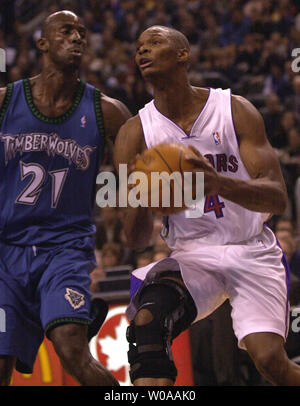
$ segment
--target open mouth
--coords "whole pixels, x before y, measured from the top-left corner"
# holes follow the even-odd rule
[[[143,69],[151,65],[152,63],[152,61],[148,59],[144,58],[143,57],[140,61],[139,66],[142,70]]]
[[[72,49],[70,52],[74,55],[81,56],[82,54],[82,50],[80,49]]]

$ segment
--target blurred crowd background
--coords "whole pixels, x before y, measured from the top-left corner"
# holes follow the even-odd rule
[[[39,74],[41,67],[41,60],[34,43],[40,36],[42,22],[47,15],[62,9],[72,10],[82,17],[88,30],[88,50],[83,60],[81,77],[108,95],[124,102],[133,115],[151,99],[151,90],[143,83],[134,63],[135,41],[140,33],[148,27],[155,24],[174,27],[186,35],[191,45],[191,57],[189,73],[191,83],[196,86],[232,88],[233,93],[244,96],[256,106],[263,116],[269,141],[279,157],[289,196],[289,204],[283,217],[274,216],[268,225],[274,230],[291,266],[292,277],[291,302],[293,306],[300,304],[300,157],[300,76],[298,72],[300,65],[296,58],[300,53],[300,0],[141,0],[0,0],[0,47],[6,50],[7,72],[0,75],[0,87],[19,79]],[[155,219],[153,235],[149,247],[142,252],[133,252],[127,245],[122,226],[122,210],[114,208],[100,209],[96,207],[95,220],[97,225],[96,248],[98,266],[92,274],[92,290],[97,293],[100,282],[106,275],[106,269],[118,266],[129,265],[133,268],[142,266],[169,255],[169,250],[160,236],[161,220],[159,216]],[[229,376],[208,378],[209,372],[205,371],[205,360],[208,355],[202,347],[198,362],[203,364],[198,382],[215,383]],[[112,163],[109,155],[104,165],[108,169]],[[220,309],[221,318],[225,321],[227,313]],[[214,315],[203,327],[212,326]],[[219,359],[218,373],[223,364]]]

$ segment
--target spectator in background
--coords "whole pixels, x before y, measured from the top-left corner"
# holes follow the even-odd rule
[[[207,12],[204,21],[203,19],[204,29],[201,38],[201,46],[204,48],[209,48],[215,46],[215,45],[218,41],[221,31],[221,29],[217,22],[216,18],[212,12]]]
[[[260,59],[261,54],[262,50],[262,44],[261,37],[259,37],[257,33],[247,33],[243,39],[243,41],[237,50],[237,55],[235,63],[241,75],[242,74],[252,74],[257,73],[258,68],[257,63]]]
[[[265,99],[265,108],[261,111],[263,115],[266,131],[267,136],[271,144],[275,148],[280,148],[284,145],[280,141],[280,124],[281,116],[283,109],[278,96],[274,93],[269,93]]]
[[[289,100],[289,105],[294,108],[293,109],[296,115],[298,120],[300,119],[300,76],[298,75],[294,76],[292,83],[293,91],[293,92]]]
[[[101,251],[95,249],[95,254],[97,265],[94,269],[90,274],[91,282],[90,288],[92,293],[95,293],[99,291],[98,285],[100,281],[104,279],[106,275],[102,265],[101,256]]]
[[[300,133],[298,127],[292,127],[288,132],[288,143],[287,147],[281,150],[279,156],[281,163],[284,165],[288,172],[294,188],[297,179],[300,175]]]
[[[250,26],[250,22],[249,18],[245,17],[242,10],[238,7],[233,9],[228,21],[222,26],[222,31],[219,38],[219,42],[221,46],[225,46],[231,44],[240,45],[245,34],[249,32]]]
[[[280,218],[277,222],[275,226],[275,234],[280,244],[289,264],[292,275],[300,277],[300,253],[299,244],[296,239],[297,235],[295,232],[295,228],[291,220],[283,218]]]
[[[143,267],[153,262],[153,249],[151,248],[149,248],[144,251],[136,254],[136,262],[137,268]]]
[[[269,73],[266,78],[264,82],[263,94],[266,96],[273,93],[276,93],[282,103],[288,95],[289,96],[291,90],[288,81],[285,74],[284,67],[284,60],[275,55],[272,55],[269,68]]]
[[[277,148],[284,148],[288,146],[288,134],[289,132],[292,128],[297,126],[297,121],[296,116],[293,111],[287,110],[281,113],[280,122],[279,132],[276,144],[277,144]]]
[[[120,245],[115,243],[107,243],[102,246],[101,253],[101,263],[104,270],[107,268],[114,267],[120,265],[120,263],[122,256],[122,250]]]
[[[127,241],[126,236],[124,230],[124,228],[122,228],[120,232],[120,241],[122,248],[122,256],[120,261],[120,265],[135,265],[135,254],[134,250],[129,247]]]
[[[116,208],[107,206],[101,209],[100,213],[98,215],[95,219],[97,230],[95,239],[96,241],[96,246],[98,249],[102,249],[103,245],[107,243],[111,244],[112,243],[120,243],[120,233],[122,228],[122,224],[118,215],[118,212]]]
[[[294,226],[291,220],[288,218],[286,218],[282,217],[278,219],[275,226],[275,233],[277,233],[281,231],[286,231],[292,236],[294,236]]]

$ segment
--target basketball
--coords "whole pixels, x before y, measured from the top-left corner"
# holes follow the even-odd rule
[[[151,206],[153,211],[157,211],[166,215],[176,213],[186,209],[184,202],[184,172],[191,172],[195,166],[186,160],[186,156],[195,156],[195,153],[187,146],[174,143],[162,143],[144,151],[137,159],[135,165],[135,171],[144,172],[147,176],[147,180],[146,184],[140,185],[141,195],[141,200],[148,199],[148,205]],[[153,180],[153,174],[159,175],[160,181],[155,183]],[[165,192],[169,192],[169,200],[163,192],[164,186],[169,188]],[[181,199],[182,203],[179,208],[176,202],[176,197]],[[151,203],[156,199],[157,207]],[[167,176],[173,174],[173,179]],[[164,196],[168,200],[164,200]]]

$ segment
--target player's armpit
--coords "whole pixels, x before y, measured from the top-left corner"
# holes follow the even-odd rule
[[[233,95],[232,99],[233,119],[238,139],[241,158],[246,168],[251,179],[246,181],[222,176],[220,195],[250,210],[280,214],[284,212],[287,201],[287,197],[285,183],[281,171],[278,159],[265,134],[265,129],[263,120],[260,114],[254,106],[248,101],[242,97]]]

